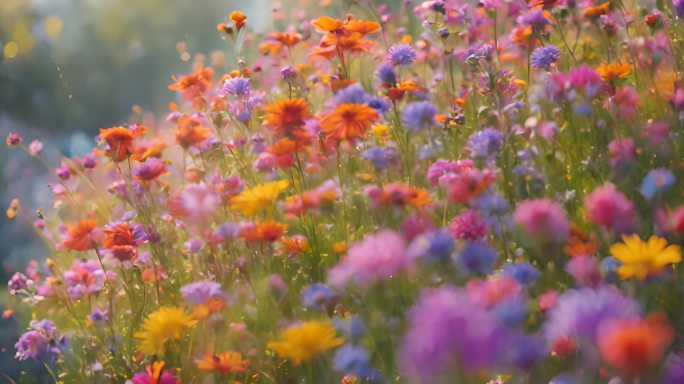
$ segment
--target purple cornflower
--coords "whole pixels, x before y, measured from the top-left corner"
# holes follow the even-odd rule
[[[455,261],[460,271],[466,275],[478,274],[481,275],[486,274],[492,271],[495,262],[498,257],[498,254],[496,250],[488,245],[475,242],[468,242],[456,257]]]
[[[397,75],[394,70],[393,66],[389,64],[381,64],[376,71],[376,77],[379,82],[384,86],[393,87],[397,82]]]
[[[541,272],[536,268],[530,264],[526,262],[517,262],[513,263],[508,263],[504,265],[502,275],[514,278],[518,283],[525,286],[533,284],[541,275]]]
[[[342,104],[366,104],[370,101],[370,97],[361,85],[357,83],[355,83],[337,92],[332,101],[333,105],[338,106]]]
[[[304,305],[310,308],[317,309],[325,308],[325,305],[336,299],[338,295],[329,287],[323,284],[318,283],[307,286],[303,289],[301,295],[301,300]]]
[[[289,66],[282,68],[280,71],[280,78],[287,81],[296,78],[297,74],[296,70],[293,66]]]
[[[547,320],[543,327],[543,331],[548,342],[552,343],[560,337],[571,337],[592,342],[596,340],[597,330],[600,324],[606,320],[617,319],[629,319],[638,316],[640,311],[638,304],[613,286],[602,285],[593,289],[591,288],[572,289],[565,292],[559,297],[556,306],[550,310]]]
[[[389,165],[397,161],[399,157],[398,151],[393,147],[372,147],[362,152],[361,157],[363,159],[370,162],[376,170],[382,170],[387,169]]]
[[[428,262],[446,261],[450,260],[451,255],[455,248],[455,238],[445,229],[438,229],[440,230],[431,231],[415,237],[408,248],[408,252],[412,258],[421,258]]]
[[[565,213],[560,205],[548,199],[534,199],[523,201],[519,204],[514,213],[514,220],[519,225],[529,234],[535,237],[560,242],[564,241],[569,235],[570,225]]]
[[[554,63],[558,62],[561,56],[561,52],[556,46],[552,45],[546,45],[535,49],[530,57],[530,63],[533,68],[549,71]]]
[[[400,45],[395,45],[390,48],[387,55],[387,61],[395,66],[402,65],[400,66],[405,66],[409,65],[415,61],[417,57],[416,51],[409,45],[403,44],[398,44]]]
[[[472,134],[468,139],[468,143],[465,149],[471,154],[471,156],[477,159],[484,159],[488,160],[495,157],[503,145],[503,135],[500,131],[493,128],[486,128]]]
[[[351,246],[348,252],[348,257],[336,266],[329,270],[329,283],[334,286],[343,286],[353,281],[362,286],[367,286],[379,279],[385,279],[412,267],[413,261],[407,256],[405,239],[394,231],[384,230],[375,234],[366,236],[362,241]]]
[[[675,176],[669,169],[663,168],[659,168],[650,170],[642,182],[639,189],[640,193],[649,201],[653,200],[656,196],[660,196],[672,187],[676,180]]]
[[[244,96],[249,94],[250,90],[250,80],[246,78],[242,77],[237,77],[226,80],[223,85],[222,92],[223,95]]]
[[[29,357],[41,362],[48,363],[52,363],[61,350],[56,346],[65,344],[64,338],[58,338],[57,330],[52,321],[45,319],[39,321],[35,320],[31,321],[29,331],[21,335],[18,341],[15,345],[17,351],[15,357],[19,360],[27,360]]]
[[[502,330],[490,313],[478,304],[472,301],[464,291],[453,287],[446,286],[424,292],[416,305],[409,310],[409,330],[405,337],[400,351],[401,365],[409,376],[423,383],[433,382],[441,375],[446,374],[455,366],[470,372],[493,367],[499,359],[503,338]]]
[[[423,101],[419,102],[415,102],[408,105],[402,113],[402,120],[408,130],[415,132],[436,125],[435,117],[437,113],[437,109],[430,101]]]
[[[181,295],[187,304],[192,306],[204,304],[214,297],[225,301],[226,294],[222,289],[219,283],[212,281],[205,280],[196,282],[183,286],[180,290]]]

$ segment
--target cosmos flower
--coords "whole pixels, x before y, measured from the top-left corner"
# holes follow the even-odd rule
[[[100,238],[100,233],[97,227],[95,220],[91,219],[87,219],[74,224],[67,225],[67,235],[61,245],[66,248],[77,251],[86,251],[95,248]]]
[[[276,352],[281,358],[290,359],[295,366],[309,361],[318,355],[343,344],[344,339],[336,336],[336,331],[334,327],[327,322],[319,321],[309,321],[292,325],[283,330],[278,339],[268,342],[267,348]]]
[[[364,137],[366,132],[370,129],[372,123],[379,119],[379,114],[372,108],[366,104],[359,104],[345,103],[338,106],[333,110],[322,116],[320,120],[321,128],[326,135],[326,140],[335,143],[344,140],[352,141],[358,138]]]
[[[143,330],[135,333],[135,338],[140,340],[138,348],[141,352],[150,355],[163,355],[166,351],[166,342],[173,340],[178,340],[182,338],[188,330],[195,326],[196,320],[186,313],[184,309],[179,307],[169,307],[163,306],[148,315],[141,327]]]
[[[168,86],[169,90],[181,92],[183,100],[191,100],[196,102],[200,101],[203,94],[211,87],[214,71],[211,67],[205,68],[200,64],[196,69],[194,73],[187,75],[181,76],[175,83]]]
[[[312,116],[308,104],[305,99],[297,98],[292,99],[284,99],[268,105],[264,107],[264,124],[272,128],[278,134],[288,135],[295,131],[300,129],[304,126],[305,120]]]
[[[109,156],[113,161],[118,162],[122,161],[129,157],[133,152],[132,147],[134,139],[142,135],[146,130],[145,128],[141,127],[137,129],[133,129],[121,126],[117,126],[105,129],[100,129],[99,137],[106,142],[107,146],[106,151]]]
[[[642,241],[638,235],[622,236],[623,243],[615,243],[610,248],[610,254],[622,263],[618,270],[619,275],[623,279],[634,277],[642,281],[647,277],[657,274],[668,265],[680,263],[682,259],[680,245],[668,245],[667,240],[661,237],[653,235],[646,241]]]

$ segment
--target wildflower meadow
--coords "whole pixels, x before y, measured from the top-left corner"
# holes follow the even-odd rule
[[[41,163],[53,173],[51,206],[31,206],[15,198],[6,216],[32,226],[51,254],[9,279],[12,307],[30,312],[30,321],[14,346],[17,359],[41,362],[54,383],[198,384],[224,383],[341,384],[367,383],[484,384],[684,384],[684,271],[681,266],[684,237],[684,96],[684,0],[485,0],[387,1],[344,1],[305,2],[282,11],[269,34],[253,32],[246,14],[228,8],[223,24],[205,24],[224,39],[231,70],[222,74],[210,65],[208,56],[197,55],[185,74],[169,75],[169,91],[177,100],[158,112],[135,109],[128,121],[98,130],[97,145],[89,154],[52,164],[44,158],[41,138],[9,134],[7,148],[25,152],[25,161]],[[27,373],[20,382],[34,383]]]

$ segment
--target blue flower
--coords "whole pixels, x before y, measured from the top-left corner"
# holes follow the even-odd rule
[[[496,250],[488,245],[474,242],[468,242],[465,246],[459,253],[456,258],[456,263],[462,272],[467,275],[476,274],[487,274],[493,269],[493,265],[498,257],[498,254]]]
[[[334,319],[334,326],[344,334],[348,340],[352,343],[357,343],[360,339],[365,333],[366,329],[365,325],[361,319],[357,316],[352,315],[345,320],[338,318]]]
[[[663,168],[650,170],[642,182],[639,191],[649,202],[657,196],[661,195],[671,188],[675,184],[676,178],[670,170]]]
[[[392,147],[372,147],[362,152],[361,157],[365,160],[370,161],[374,168],[381,170],[387,169],[390,164],[398,159],[399,155],[396,149]]]
[[[530,62],[532,67],[539,69],[550,70],[552,64],[557,63],[561,56],[560,50],[556,46],[550,45],[546,45],[535,49],[530,57]]]
[[[317,283],[318,284],[313,284],[305,288],[304,289],[301,294],[301,299],[304,305],[310,308],[319,309],[323,308],[329,302],[337,297],[337,295],[332,289],[327,286],[323,284]]]
[[[376,77],[379,82],[390,86],[394,86],[397,82],[397,76],[392,65],[386,64],[382,64],[376,71]]]
[[[370,97],[360,84],[356,83],[348,86],[340,91],[334,96],[333,100],[333,104],[337,106],[341,104],[368,104],[370,100]]]
[[[529,285],[533,283],[541,276],[541,272],[529,263],[525,262],[517,262],[515,263],[507,263],[503,268],[503,275],[511,277],[515,279],[522,285]]]
[[[407,106],[402,115],[402,119],[408,130],[415,132],[436,125],[435,115],[437,114],[437,109],[431,102],[425,101],[415,102]]]
[[[417,57],[415,50],[411,46],[404,44],[400,44],[398,45],[392,46],[389,50],[387,57],[387,61],[393,65],[397,66],[398,65],[405,66],[409,65],[415,61]]]
[[[467,146],[466,148],[474,158],[490,159],[496,156],[503,144],[503,134],[498,130],[491,128],[487,128],[476,132],[469,137]]]
[[[455,248],[455,238],[445,229],[440,229],[442,230],[432,231],[416,237],[411,244],[408,251],[411,256],[423,258],[425,261],[430,262],[446,261],[450,260],[451,255]]]
[[[354,375],[360,378],[364,378],[371,372],[370,361],[370,357],[367,351],[361,346],[350,344],[346,344],[338,349],[334,357],[333,364],[333,368],[337,371],[345,374]]]
[[[235,77],[225,81],[223,87],[223,94],[229,94],[235,96],[242,96],[247,95],[250,91],[250,83],[249,79],[242,77]]]

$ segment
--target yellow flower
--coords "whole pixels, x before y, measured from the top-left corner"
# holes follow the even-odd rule
[[[135,337],[141,340],[138,349],[148,355],[165,353],[165,345],[168,340],[177,340],[183,337],[184,332],[193,327],[197,321],[187,314],[183,308],[177,307],[162,307],[150,314],[142,325],[143,331],[135,333]]]
[[[279,341],[269,341],[267,348],[276,352],[283,358],[290,358],[294,365],[299,365],[303,362],[309,361],[314,357],[319,354],[340,345],[345,341],[342,338],[336,337],[336,331],[334,327],[327,322],[317,321],[310,321],[290,326],[282,332]]]
[[[278,181],[268,182],[243,191],[239,195],[232,197],[230,208],[239,212],[246,216],[252,216],[260,211],[273,204],[280,194],[289,187],[289,182],[285,180],[280,180]]]
[[[626,279],[634,277],[642,281],[648,276],[656,274],[667,265],[681,262],[681,248],[677,245],[667,245],[666,239],[654,235],[650,237],[648,241],[642,241],[638,235],[624,236],[622,238],[624,243],[616,243],[610,247],[610,254],[623,263],[618,269],[618,273],[622,279]]]
[[[630,76],[631,72],[631,68],[629,64],[622,64],[615,62],[616,63],[604,64],[600,64],[596,69],[596,71],[600,76],[602,80],[608,83],[611,83],[615,80],[624,79]]]

